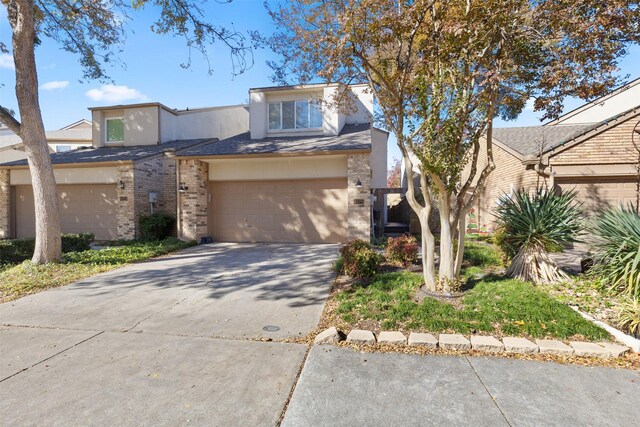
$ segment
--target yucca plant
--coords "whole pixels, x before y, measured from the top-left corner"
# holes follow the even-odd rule
[[[595,264],[594,273],[600,276],[602,285],[616,292],[624,293],[635,299],[640,299],[640,216],[633,207],[618,206],[604,211],[596,218],[593,227],[593,232],[597,238],[595,244]]]
[[[556,283],[569,279],[549,255],[549,249],[569,243],[578,241],[577,237],[582,229],[581,212],[580,205],[575,199],[577,193],[575,190],[559,193],[549,191],[545,188],[538,188],[533,195],[521,189],[514,196],[502,195],[494,214],[503,233],[502,242],[506,253],[512,255],[511,263],[506,273],[510,277],[535,283]]]
[[[631,334],[636,336],[640,336],[640,301],[633,299],[629,301],[622,304],[618,316],[618,321],[621,327],[626,330]]]

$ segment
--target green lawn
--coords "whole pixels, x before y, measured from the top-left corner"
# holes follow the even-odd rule
[[[114,269],[126,264],[142,261],[192,246],[196,242],[185,242],[175,239],[167,239],[159,242],[127,242],[117,246],[110,247],[100,250],[92,250],[80,252],[70,252],[63,255],[63,262],[40,265],[33,265],[29,260],[13,266],[6,266],[0,273],[0,303],[12,300],[50,288],[65,285],[96,274]]]
[[[469,242],[465,252],[466,267],[463,271],[463,277],[469,290],[456,300],[425,298],[419,303],[413,299],[423,280],[421,275],[404,271],[379,274],[368,285],[356,284],[350,289],[337,293],[335,313],[341,320],[350,326],[381,330],[422,331],[426,332],[487,333],[522,336],[533,338],[553,337],[563,339],[574,338],[578,339],[601,340],[610,337],[607,332],[587,321],[569,307],[551,297],[544,291],[531,284],[509,279],[490,272],[502,266],[502,258],[495,246],[482,242]]]

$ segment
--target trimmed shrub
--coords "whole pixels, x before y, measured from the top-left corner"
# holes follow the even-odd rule
[[[95,237],[93,233],[78,233],[76,234],[70,233],[68,234],[64,234],[61,236],[62,240],[62,253],[73,252],[78,252],[82,251],[89,250],[91,242],[93,242]]]
[[[28,239],[23,239],[1,240],[0,243],[0,264],[17,264],[31,258],[33,255],[35,247],[35,238],[30,238]]]
[[[385,255],[388,261],[398,263],[407,266],[415,262],[418,257],[418,244],[416,238],[411,235],[404,235],[396,238],[390,237],[388,238],[385,251]]]
[[[354,278],[365,279],[371,278],[375,275],[383,257],[375,251],[368,242],[361,240],[354,240],[344,245],[340,248],[340,252],[342,264],[342,273]]]
[[[156,213],[149,215],[141,215],[139,221],[141,233],[141,240],[151,241],[162,240],[169,237],[175,224],[175,217],[171,215],[163,213]]]
[[[0,240],[0,265],[5,264],[16,264],[32,258],[35,247],[35,238],[24,239]],[[62,253],[86,251],[90,249],[90,243],[95,239],[92,233],[71,234],[62,234],[61,238],[62,244]]]
[[[596,218],[593,232],[597,237],[593,273],[601,277],[601,283],[608,288],[616,292],[624,293],[635,299],[640,299],[640,215],[630,206],[626,208],[621,206],[616,208],[611,208],[603,212]]]

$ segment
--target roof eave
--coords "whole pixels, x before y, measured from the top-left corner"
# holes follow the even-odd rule
[[[620,122],[625,121],[638,115],[640,115],[640,106],[639,106],[611,118],[595,127],[586,131],[579,135],[575,136],[569,140],[559,143],[545,151],[550,157],[554,156],[569,149],[578,144],[606,130],[611,125],[615,125]]]
[[[327,155],[352,154],[365,154],[371,152],[371,147],[367,149],[341,150],[321,150],[309,152],[310,151],[296,152],[275,152],[263,153],[227,154],[205,155],[184,155],[176,154],[176,157],[184,160],[197,159],[239,159],[269,157],[299,157]]]
[[[99,162],[101,161],[93,162],[90,161],[86,162],[58,163],[53,163],[52,165],[54,168],[59,167],[70,167],[75,168],[90,167],[101,166],[99,167],[110,166],[116,166],[132,164],[135,162],[132,160],[116,160],[118,161],[113,161]],[[11,170],[18,169],[27,169],[30,167],[27,165],[6,165],[0,164],[0,169],[7,169]]]

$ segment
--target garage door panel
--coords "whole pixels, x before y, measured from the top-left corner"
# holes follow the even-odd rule
[[[341,178],[320,180],[244,182],[240,181],[210,183],[211,202],[209,212],[209,231],[213,238],[218,241],[259,242],[318,242],[334,243],[346,240],[347,203],[346,179]]]
[[[61,228],[63,233],[75,233],[90,232],[95,234],[97,240],[117,240],[117,222],[116,215],[117,199],[116,188],[114,184],[92,184],[90,185],[58,185],[58,204],[60,211]],[[16,218],[16,233],[18,238],[34,237],[35,233],[35,227],[34,200],[31,186],[16,186],[16,208],[15,212]]]
[[[599,210],[604,208],[621,204],[635,203],[636,197],[636,185],[635,180],[631,177],[578,177],[574,178],[556,178],[556,184],[563,190],[569,190],[575,188],[578,192],[577,198],[583,203],[583,209],[588,213],[592,214]]]

